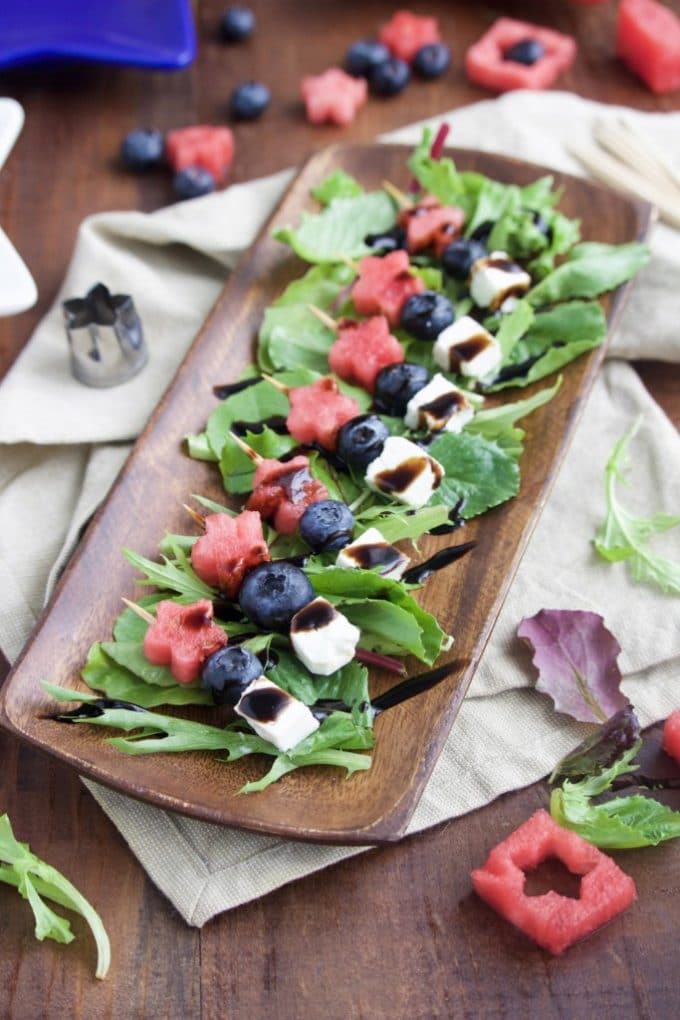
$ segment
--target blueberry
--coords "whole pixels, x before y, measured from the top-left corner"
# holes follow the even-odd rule
[[[543,45],[535,39],[527,38],[519,41],[507,49],[503,55],[503,59],[523,64],[529,66],[533,65],[545,55],[545,49]]]
[[[459,238],[446,247],[442,255],[442,266],[447,275],[454,279],[462,281],[466,280],[469,275],[473,262],[487,254],[484,244],[470,238]]]
[[[406,413],[407,405],[413,396],[423,388],[430,380],[429,372],[423,365],[405,362],[386,366],[379,372],[375,382],[374,395],[374,405],[377,411],[396,417],[402,417]]]
[[[220,21],[220,34],[222,39],[227,42],[239,42],[248,38],[252,33],[255,27],[255,16],[249,8],[234,6],[225,10]]]
[[[314,552],[326,552],[341,549],[351,540],[354,523],[354,517],[347,504],[336,500],[322,500],[309,505],[300,519],[299,530],[301,537]]]
[[[364,414],[351,419],[342,426],[338,434],[337,452],[339,456],[348,466],[358,470],[364,469],[379,456],[389,435],[389,431],[386,425],[376,414]]]
[[[230,115],[237,120],[253,120],[259,117],[268,106],[271,100],[271,93],[267,86],[259,82],[251,81],[238,86],[232,93],[229,105]]]
[[[375,67],[390,59],[390,52],[384,44],[374,40],[360,40],[348,48],[345,58],[345,67],[348,73],[356,77],[367,77]]]
[[[396,57],[391,57],[372,69],[369,75],[369,83],[372,93],[383,96],[391,96],[400,93],[406,86],[410,79],[410,72],[408,64]]]
[[[122,143],[120,153],[122,161],[127,168],[134,171],[143,171],[158,165],[163,160],[164,152],[164,136],[160,131],[153,129],[134,130],[126,135]]]
[[[248,685],[263,674],[262,662],[250,651],[237,645],[229,645],[221,648],[206,659],[202,669],[201,678],[201,686],[210,691],[216,704],[224,704],[235,705]]]
[[[530,214],[533,222],[537,230],[549,240],[551,239],[552,234],[552,230],[550,226],[543,216],[537,210],[532,210]]]
[[[407,245],[406,231],[401,226],[396,226],[391,229],[379,233],[367,235],[364,239],[364,243],[373,250],[374,254],[379,255],[387,254],[398,249],[406,249]]]
[[[199,166],[191,166],[178,171],[175,175],[173,184],[176,195],[180,199],[190,199],[205,195],[215,190],[216,184],[214,177],[210,172]]]
[[[440,292],[429,290],[425,290],[408,298],[402,309],[400,319],[401,326],[414,337],[421,340],[435,340],[440,333],[454,321],[454,311],[450,300]]]
[[[267,631],[273,630],[282,631],[287,629],[293,616],[316,596],[308,578],[299,567],[284,561],[278,561],[261,564],[248,573],[241,587],[239,595],[239,604],[246,616],[258,627]]]
[[[429,43],[418,50],[413,61],[413,69],[420,76],[427,79],[433,79],[441,76],[450,66],[451,54],[449,47],[441,43]]]

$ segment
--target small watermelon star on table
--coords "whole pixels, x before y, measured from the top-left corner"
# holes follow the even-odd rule
[[[379,41],[387,46],[392,54],[408,63],[412,62],[422,47],[440,42],[440,36],[437,18],[417,15],[407,10],[397,10],[388,22],[381,27],[379,34]]]
[[[301,89],[308,121],[313,124],[333,123],[344,127],[352,122],[357,112],[366,103],[368,88],[365,79],[353,77],[339,68],[331,68],[316,76],[307,76],[302,80]]]

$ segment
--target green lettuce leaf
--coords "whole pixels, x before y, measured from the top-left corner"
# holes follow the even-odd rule
[[[96,977],[102,979],[106,977],[110,964],[110,943],[101,918],[90,904],[65,876],[31,852],[29,846],[16,840],[8,815],[4,814],[0,818],[0,881],[14,886],[29,903],[35,916],[35,935],[38,940],[49,938],[62,943],[70,943],[74,937],[68,921],[56,913],[43,901],[44,897],[82,916],[90,928],[97,946],[97,960]]]
[[[379,530],[387,542],[392,543],[407,539],[416,540],[431,530],[449,523],[449,508],[443,504],[423,507],[414,511],[409,511],[402,505],[387,506],[379,504],[359,511],[355,516],[355,537],[359,537],[364,531],[374,527]]]
[[[466,425],[465,430],[470,433],[479,434],[488,439],[494,439],[506,433],[509,427],[514,426],[516,422],[552,400],[562,385],[562,376],[560,376],[553,386],[543,388],[530,397],[515,402],[503,404],[493,408],[484,409],[477,412],[472,420]]]
[[[550,806],[551,814],[557,823],[576,832],[589,842],[603,849],[630,849],[658,844],[664,840],[680,837],[680,814],[650,797],[636,795],[616,798],[593,804],[593,799],[610,790],[617,776],[637,771],[638,766],[631,763],[640,747],[640,740],[623,755],[614,765],[598,774],[576,782],[566,780],[561,788],[553,791]]]
[[[229,494],[243,494],[252,492],[255,464],[237,445],[229,436],[223,445],[220,456],[220,469],[225,489]],[[298,445],[297,441],[288,434],[280,434],[267,427],[256,433],[247,430],[243,438],[247,444],[264,458],[279,459]]]
[[[279,228],[274,235],[277,240],[287,244],[304,260],[311,263],[339,262],[347,258],[354,259],[371,253],[364,241],[366,235],[390,229],[395,224],[396,216],[394,204],[384,191],[376,191],[348,198],[336,198],[319,214],[303,212],[301,222],[297,228],[287,227]]]
[[[129,701],[146,708],[151,708],[163,705],[176,705],[197,704],[212,705],[212,698],[209,692],[195,685],[178,684],[171,676],[171,681],[161,686],[151,683],[117,661],[105,652],[101,643],[95,643],[91,648],[85,665],[81,671],[81,675],[86,684],[92,689],[102,693],[105,697],[115,700]]]
[[[218,459],[209,443],[207,432],[204,431],[195,435],[189,434],[184,437],[187,445],[187,451],[190,457],[197,460],[201,460],[209,462],[216,462]]]
[[[526,300],[520,300],[512,311],[508,314],[503,316],[500,326],[495,337],[501,348],[504,363],[506,361],[515,345],[531,326],[535,318],[533,308]]]
[[[605,468],[605,488],[607,512],[594,541],[595,548],[602,557],[610,562],[627,561],[634,581],[654,584],[669,594],[680,595],[680,562],[673,561],[655,553],[649,547],[650,538],[680,525],[680,516],[661,513],[648,517],[636,516],[625,509],[620,502],[617,493],[617,482],[625,482],[625,471],[629,464],[628,453],[630,443],[640,426],[642,419],[638,419],[615,445]]]
[[[319,185],[312,189],[311,193],[321,204],[326,205],[338,198],[351,198],[363,194],[364,190],[357,180],[342,169],[337,169],[325,178]]]
[[[467,519],[474,517],[516,495],[519,490],[519,469],[518,460],[521,453],[521,430],[512,431],[506,428],[491,439],[479,433],[464,431],[458,434],[447,432],[436,439],[429,447],[429,452],[444,468],[445,474],[439,487],[432,497],[431,503],[444,503],[451,508],[464,499],[461,516]]]
[[[555,303],[576,298],[593,298],[612,290],[631,278],[648,262],[650,255],[648,247],[640,242],[631,242],[627,244],[615,245],[584,243],[572,249],[567,260],[554,270],[529,292],[528,299],[536,307]]]

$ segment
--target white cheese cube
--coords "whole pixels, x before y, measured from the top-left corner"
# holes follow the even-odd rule
[[[306,605],[293,616],[290,628],[290,639],[294,652],[303,664],[314,674],[328,676],[352,660],[360,637],[360,630],[355,626],[326,599],[318,597]]]
[[[445,431],[460,432],[463,427],[474,416],[474,410],[463,391],[438,373],[430,381],[427,385],[416,393],[408,403],[404,421],[410,429],[426,429],[430,431]]]
[[[369,528],[360,536],[342,549],[337,556],[336,565],[347,569],[375,569],[381,576],[400,579],[410,563],[410,558],[385,540],[378,528]]]
[[[243,693],[235,708],[235,712],[247,721],[257,735],[270,742],[278,749],[283,752],[290,750],[319,727],[319,722],[305,704],[263,676],[251,683]]]
[[[386,439],[381,455],[368,465],[365,478],[370,488],[412,508],[420,508],[428,502],[435,488],[439,485],[444,474],[444,469],[438,462],[417,445],[404,437],[391,436]]]
[[[477,306],[496,311],[509,296],[517,296],[525,293],[531,285],[531,276],[512,260],[506,252],[496,251],[487,256],[476,260],[471,267],[470,286],[470,295]]]
[[[479,379],[487,377],[498,367],[502,359],[502,353],[499,343],[484,327],[470,316],[463,316],[441,332],[434,345],[433,356],[436,363],[446,371],[456,372],[470,378]]]

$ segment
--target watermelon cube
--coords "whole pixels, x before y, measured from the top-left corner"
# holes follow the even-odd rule
[[[169,666],[172,674],[179,683],[187,684],[197,679],[205,660],[217,650],[227,644],[228,637],[222,628],[213,623],[213,607],[210,600],[202,599],[190,605],[180,605],[171,601],[160,601],[156,607],[156,621],[147,629],[143,643],[143,653],[151,664]]]
[[[616,43],[616,53],[635,74],[639,76],[654,93],[664,93],[680,88],[680,20],[674,12],[656,0],[622,0],[618,12]]]
[[[324,485],[310,475],[308,457],[300,455],[285,463],[271,459],[264,459],[257,465],[253,481],[254,489],[246,504],[248,510],[258,511],[264,520],[271,520],[276,530],[281,534],[292,534],[296,531],[299,520],[307,507],[317,501],[328,499],[329,493]]]
[[[467,74],[471,81],[499,92],[517,89],[541,89],[549,87],[562,71],[570,67],[575,58],[577,48],[574,38],[554,30],[509,18],[500,17],[479,40],[468,49],[465,62]],[[535,63],[528,65],[505,59],[505,53],[516,44],[531,39],[542,45],[545,52]]]
[[[663,736],[663,749],[667,754],[675,759],[680,766],[680,709],[675,709],[667,719],[664,725]]]
[[[403,362],[404,358],[404,351],[398,340],[390,333],[388,320],[380,314],[361,322],[346,320],[339,322],[338,337],[331,348],[328,357],[332,371],[347,382],[361,386],[372,394],[378,374],[385,366]]]
[[[246,574],[259,564],[270,559],[269,551],[262,532],[262,520],[257,512],[245,511],[234,517],[222,512],[205,517],[205,534],[197,539],[191,550],[191,563],[198,577],[230,598],[235,598]]]
[[[194,166],[200,167],[211,173],[217,183],[223,183],[234,154],[234,141],[232,131],[226,126],[197,125],[172,131],[166,135],[165,146],[167,160],[175,172]]]
[[[398,219],[399,224],[406,229],[408,252],[414,254],[432,248],[440,256],[447,246],[460,234],[465,218],[463,210],[457,207],[443,205],[433,196],[426,196],[412,207],[401,210]]]
[[[343,424],[360,413],[360,409],[356,401],[341,392],[335,379],[329,375],[307,386],[292,388],[289,393],[290,409],[286,422],[289,433],[301,443],[307,445],[317,444],[330,451],[335,449],[338,431]]]
[[[307,120],[312,124],[333,123],[344,127],[352,122],[357,112],[366,102],[368,91],[367,81],[363,78],[356,78],[337,68],[331,68],[317,76],[307,76],[302,80],[301,87],[302,96],[305,104]]]
[[[612,859],[574,833],[559,826],[545,810],[539,810],[492,850],[483,867],[472,872],[472,882],[477,894],[506,919],[544,948],[556,954],[590,934],[627,908],[636,897],[635,883]],[[527,896],[524,891],[527,870],[531,870],[550,857],[558,858],[573,874],[581,875],[580,895],[577,900],[552,891],[542,895]]]
[[[408,254],[400,249],[383,256],[368,256],[362,259],[359,266],[359,275],[352,288],[352,300],[358,313],[366,316],[384,314],[392,326],[398,326],[403,305],[409,297],[424,290],[425,286],[423,279],[411,274]]]
[[[388,47],[392,54],[408,63],[412,62],[416,54],[423,46],[440,41],[440,36],[437,18],[417,15],[407,10],[399,10],[394,13],[389,21],[381,27],[378,40]]]

